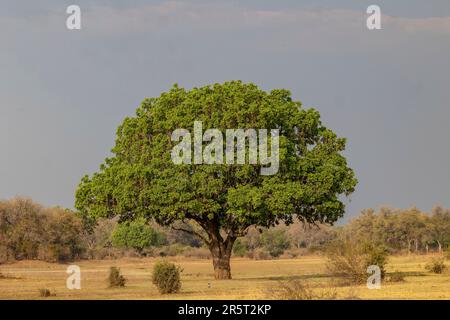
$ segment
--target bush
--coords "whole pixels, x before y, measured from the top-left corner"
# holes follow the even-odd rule
[[[440,274],[441,274],[445,271],[446,267],[444,260],[444,258],[434,258],[425,266],[426,270],[427,270],[433,273]]]
[[[53,295],[54,297],[55,295],[56,294],[52,294],[50,290],[46,288],[43,288],[39,289],[39,295],[42,297],[49,297]]]
[[[381,272],[381,277],[384,278],[385,274],[385,268],[387,261],[387,250],[382,246],[376,246],[372,244],[368,244],[358,239],[352,239],[347,237],[345,238],[335,240],[328,248],[326,253],[328,258],[327,269],[332,275],[343,279],[350,283],[357,284],[363,284],[368,278],[367,269],[370,265],[375,265],[379,267]]]
[[[108,279],[109,287],[111,288],[124,287],[127,281],[123,275],[121,275],[120,270],[119,268],[115,267],[110,267],[110,270]]]
[[[337,298],[337,293],[335,289],[327,290],[322,289],[312,286],[308,283],[304,281],[300,280],[290,280],[283,282],[279,282],[278,286],[277,286],[268,290],[268,299],[281,300],[333,300]]]
[[[376,246],[378,245],[368,244],[363,244],[363,252],[366,256],[366,268],[371,265],[375,265],[379,267],[381,272],[381,276],[382,280],[385,277],[386,273],[385,266],[386,268],[388,253],[387,248],[382,245]]]
[[[153,283],[158,289],[161,294],[177,293],[181,288],[180,271],[181,273],[182,269],[174,264],[164,260],[156,263],[153,270],[153,275],[152,279]]]
[[[120,224],[116,227],[112,234],[112,244],[117,247],[132,248],[136,250],[141,253],[145,248],[152,246],[160,246],[166,243],[166,238],[163,234],[155,230],[150,226],[146,223],[145,219],[138,219],[133,221]]]

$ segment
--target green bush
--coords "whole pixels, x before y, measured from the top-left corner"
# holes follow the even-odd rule
[[[120,270],[119,268],[115,267],[110,267],[110,270],[108,279],[109,287],[111,288],[124,287],[127,281],[123,275],[121,275]]]
[[[381,276],[382,280],[385,277],[386,273],[385,266],[386,268],[388,252],[386,248],[382,245],[367,244],[363,244],[363,252],[366,256],[366,260],[365,262],[366,268],[371,265],[375,265],[379,267],[381,272]]]
[[[113,232],[112,235],[112,242],[113,246],[118,247],[132,248],[136,250],[141,253],[145,248],[152,246],[160,246],[166,243],[166,239],[163,233],[158,232],[148,225],[145,219],[138,219],[133,221],[119,224]]]
[[[440,258],[434,258],[424,267],[429,271],[433,273],[440,274],[441,274],[445,271],[446,267],[443,256]]]
[[[176,293],[181,289],[181,284],[180,273],[182,269],[174,264],[164,260],[162,261],[158,261],[154,266],[152,279],[153,283],[158,289],[161,294],[165,294]]]
[[[263,246],[269,253],[273,257],[277,257],[281,255],[290,245],[290,241],[288,235],[284,229],[267,229],[261,236],[261,242]]]

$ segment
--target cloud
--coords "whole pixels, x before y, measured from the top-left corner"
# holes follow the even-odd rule
[[[168,29],[181,28],[187,28],[197,31],[201,29],[205,31],[242,29],[251,28],[262,28],[266,29],[289,26],[294,29],[303,28],[309,29],[316,28],[337,32],[365,28],[366,12],[349,9],[330,9],[318,8],[261,10],[256,8],[245,7],[235,3],[172,1],[165,1],[160,3],[146,4],[124,7],[91,4],[82,7],[83,19],[86,31],[96,33],[115,33],[146,32],[150,31],[163,32]],[[450,17],[420,18],[410,18],[382,15],[384,27],[389,30],[402,30],[412,32],[420,31],[445,34],[450,34]],[[57,25],[64,26],[65,12],[52,10],[48,11],[46,15],[42,13],[25,17],[0,17],[0,24],[5,25],[15,22],[21,25],[30,25],[47,26],[53,28]]]
[[[103,6],[92,7],[86,14],[86,18],[90,20],[94,31],[105,31],[122,32],[163,31],[168,28],[191,28],[196,31],[202,29],[206,31],[243,29],[250,28],[261,28],[266,29],[291,26],[294,30],[300,28],[310,29],[317,28],[337,32],[355,30],[365,28],[366,12],[347,9],[297,9],[261,10],[254,8],[249,8],[230,3],[213,3],[168,1],[158,4],[150,4],[129,8],[115,8]],[[422,18],[408,18],[383,15],[382,19],[387,30],[402,30],[412,32],[428,32],[444,34],[450,34],[450,17]]]
[[[428,35],[450,37],[450,17],[422,18],[408,18],[382,15],[382,31],[369,31],[366,27],[367,12],[350,9],[297,8],[293,9],[261,9],[247,7],[234,3],[171,1],[158,3],[146,3],[135,6],[119,7],[90,4],[82,7],[82,29],[77,38],[84,39],[90,38],[96,40],[113,38],[118,40],[144,36],[155,43],[162,39],[172,39],[173,44],[188,38],[195,43],[202,39],[206,41],[217,41],[223,36],[227,37],[234,36],[233,41],[243,49],[264,51],[270,53],[306,52],[322,54],[349,54],[388,51],[407,46],[410,39],[401,39],[405,36],[417,36],[426,39]],[[65,20],[67,16],[63,10],[57,12],[54,10],[29,17],[0,17],[0,29],[5,30],[16,30],[10,33],[5,34],[5,38],[12,43],[20,41],[15,32],[35,34],[34,39],[52,41],[52,35],[65,36],[70,32],[65,27]]]
[[[388,28],[399,29],[411,33],[423,32],[441,35],[450,35],[450,17],[419,18],[411,18],[395,17],[387,16],[383,17]]]

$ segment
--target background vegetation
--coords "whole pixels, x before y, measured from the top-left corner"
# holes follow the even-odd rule
[[[61,262],[82,259],[110,259],[122,257],[157,256],[181,256],[210,259],[209,251],[195,235],[139,220],[121,223],[116,220],[101,219],[94,225],[85,220],[74,211],[58,208],[46,208],[26,198],[16,198],[0,202],[0,262],[19,260],[42,260],[52,262]],[[399,254],[437,252],[447,251],[450,243],[450,210],[436,206],[429,214],[414,208],[404,210],[387,208],[382,208],[377,211],[370,209],[365,210],[357,217],[344,226],[332,226],[321,224],[310,226],[297,222],[289,226],[281,224],[273,228],[251,228],[246,236],[239,238],[233,251],[234,256],[256,259],[293,258],[316,252],[325,253],[335,246],[339,241],[350,235],[355,242],[371,244],[372,260],[380,257],[379,250],[385,250],[390,254]],[[183,224],[183,229],[195,228],[188,224]]]

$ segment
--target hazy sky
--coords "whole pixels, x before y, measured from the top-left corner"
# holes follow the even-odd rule
[[[234,79],[254,82],[264,89],[287,88],[306,107],[315,107],[321,112],[324,123],[340,135],[348,138],[347,157],[360,182],[347,208],[347,217],[357,214],[362,208],[386,205],[405,207],[416,205],[423,210],[429,210],[436,204],[450,206],[450,0],[342,1],[190,1],[44,0],[36,1],[0,0],[0,199],[24,195],[44,204],[73,207],[75,189],[82,175],[95,171],[113,146],[116,128],[125,116],[132,115],[144,97],[157,96],[175,83],[187,88]],[[382,30],[369,31],[366,27],[366,7],[377,3],[382,9]],[[82,11],[82,31],[66,30],[66,6],[78,4]]]

